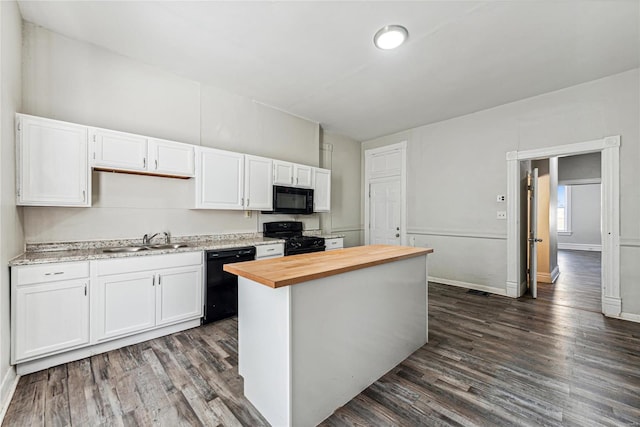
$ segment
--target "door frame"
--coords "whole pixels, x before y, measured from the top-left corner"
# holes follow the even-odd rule
[[[518,297],[524,294],[526,283],[521,281],[521,274],[523,262],[520,249],[522,243],[520,237],[521,218],[520,201],[521,196],[520,179],[520,162],[524,161],[600,152],[601,156],[601,219],[602,265],[601,285],[602,293],[602,311],[606,316],[619,317],[621,312],[620,281],[620,201],[619,192],[620,184],[619,157],[620,135],[590,141],[523,151],[514,151],[506,153],[507,168],[507,274],[506,291],[508,296]]]
[[[406,233],[407,227],[407,187],[406,183],[407,171],[407,161],[406,157],[407,145],[407,140],[377,148],[364,150],[364,182],[363,189],[364,211],[364,245],[370,245],[370,198],[369,191],[371,182],[375,182],[378,179],[399,176],[401,188],[400,217],[400,225],[401,245],[407,245],[407,237]],[[399,151],[401,155],[401,167],[399,172],[380,176],[372,177],[370,172],[372,159],[375,155],[394,151]]]

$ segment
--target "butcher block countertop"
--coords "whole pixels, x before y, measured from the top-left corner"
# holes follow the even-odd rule
[[[367,245],[323,252],[310,253],[277,258],[228,264],[224,264],[224,271],[246,278],[273,288],[286,286],[330,276],[377,265],[428,254],[434,251],[430,248],[423,248],[387,245]]]

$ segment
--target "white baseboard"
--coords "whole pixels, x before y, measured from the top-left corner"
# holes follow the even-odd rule
[[[11,366],[4,377],[0,386],[0,400],[1,404],[0,408],[0,424],[1,424],[7,411],[11,401],[16,389],[20,376],[16,374],[15,367]]]
[[[588,244],[568,243],[558,243],[558,249],[573,250],[589,251],[593,251],[602,252],[602,246],[597,244]]]
[[[619,318],[623,320],[631,321],[633,322],[640,323],[640,316],[639,314],[625,313],[624,312],[620,314]]]
[[[557,265],[556,265],[551,273],[551,283],[555,283],[560,274],[559,266]]]
[[[471,289],[475,290],[488,292],[494,294],[504,296],[509,296],[505,289],[496,288],[484,285],[477,284],[447,279],[429,276],[427,281],[430,281],[453,286]]]
[[[559,276],[560,272],[558,266],[556,266],[551,273],[541,272],[537,272],[537,280],[544,283],[555,283],[555,282]]]
[[[602,299],[603,313],[605,316],[612,317],[620,318],[621,314],[621,299],[613,297],[603,296]]]

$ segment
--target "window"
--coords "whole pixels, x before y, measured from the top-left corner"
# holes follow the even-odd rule
[[[571,186],[562,185],[558,185],[557,190],[557,230],[559,234],[571,234]]]

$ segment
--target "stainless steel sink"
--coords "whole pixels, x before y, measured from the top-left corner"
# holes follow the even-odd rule
[[[135,252],[146,250],[154,250],[173,249],[177,249],[189,246],[183,243],[177,243],[175,244],[167,244],[145,245],[136,246],[116,247],[106,248],[102,249],[102,252],[110,253],[114,253]]]
[[[117,247],[105,248],[101,251],[105,252],[112,253],[133,252],[136,252],[145,250],[149,250],[149,246],[128,246],[126,247]]]
[[[177,243],[175,244],[165,244],[149,245],[148,248],[151,249],[176,249],[186,247],[189,245],[182,243]]]

